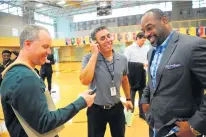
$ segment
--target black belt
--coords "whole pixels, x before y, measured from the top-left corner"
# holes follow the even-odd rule
[[[122,102],[120,102],[113,104],[109,104],[101,105],[93,104],[101,108],[106,109],[111,109],[117,105],[121,103]]]

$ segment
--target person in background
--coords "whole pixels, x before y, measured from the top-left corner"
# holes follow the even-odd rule
[[[131,97],[133,105],[134,107],[135,105],[135,99],[136,91],[138,91],[139,95],[139,103],[138,101],[139,107],[139,117],[144,119],[144,113],[140,104],[140,102],[143,92],[144,87],[145,89],[146,83],[146,72],[144,68],[146,68],[148,63],[147,62],[147,52],[149,51],[149,47],[148,45],[144,45],[146,40],[145,36],[143,32],[139,32],[136,36],[136,41],[131,45],[126,48],[124,54],[127,58],[128,62],[129,73],[128,76],[130,84],[131,89],[130,90]],[[133,111],[134,113],[134,108]]]
[[[15,51],[3,50],[2,53],[2,59],[3,61],[4,62],[0,63],[0,85],[2,81],[2,74],[1,74],[5,69],[6,68],[12,63],[13,63],[18,56],[18,53],[20,52]],[[11,59],[12,52],[15,56],[15,58],[13,59]]]
[[[4,50],[3,52],[2,50],[2,60],[3,60],[1,64],[1,68],[0,66],[1,70],[0,68],[1,72],[14,61],[12,59],[11,61],[11,56],[12,52],[8,50]]]
[[[51,95],[52,83],[52,77],[53,71],[52,66],[55,62],[54,60],[54,56],[53,54],[49,54],[47,57],[46,61],[41,67],[40,71],[40,75],[44,82],[45,78],[47,78],[48,88],[48,89]]]

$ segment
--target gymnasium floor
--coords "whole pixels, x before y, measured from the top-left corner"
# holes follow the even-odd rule
[[[75,100],[79,95],[79,94],[87,89],[88,88],[80,83],[79,76],[81,68],[81,63],[74,62],[72,63],[63,63],[57,64],[53,66],[55,72],[53,74],[53,81],[52,86],[53,90],[57,91],[56,93],[52,93],[53,100],[54,100],[57,107],[58,108],[64,107],[65,106]],[[87,137],[87,125],[86,108],[79,113],[72,119],[65,124],[65,128],[60,132],[59,136],[62,137]],[[139,118],[138,116],[138,112],[137,103],[136,105],[135,116],[131,127],[126,127],[126,133],[125,137],[148,137],[148,127],[145,121]],[[8,133],[5,132],[5,128],[2,120],[0,120],[0,137],[9,137]],[[109,129],[108,125],[106,130],[105,137],[111,137]],[[3,116],[2,110],[0,108],[0,118],[4,117]],[[122,91],[121,90],[121,94],[124,99],[124,95]],[[138,99],[138,93],[136,98],[137,99]]]

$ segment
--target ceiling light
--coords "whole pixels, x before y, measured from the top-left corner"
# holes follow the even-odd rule
[[[44,4],[40,3],[35,6],[39,7],[42,7],[43,5]]]
[[[66,3],[65,0],[62,0],[56,3],[59,5],[64,5]]]

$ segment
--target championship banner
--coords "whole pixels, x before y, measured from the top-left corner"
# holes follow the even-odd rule
[[[205,27],[203,26],[199,26],[201,27],[196,28],[196,35],[200,37],[206,36],[205,35]]]
[[[125,42],[125,32],[121,32],[123,33],[120,33],[121,37],[122,37],[121,42]]]
[[[184,34],[188,34],[186,32],[186,28],[180,28],[179,31],[180,29],[180,33]]]
[[[132,38],[134,42],[136,39],[136,35],[137,33],[136,32],[132,32]]]
[[[70,38],[66,38],[65,41],[67,46],[70,46],[71,44],[71,39]]]
[[[76,37],[77,45],[82,45],[83,44],[82,39],[82,37],[78,37],[77,39]]]
[[[190,27],[189,30],[189,34],[192,36],[196,36],[196,27]]]
[[[74,45],[72,46],[77,45],[76,42],[76,38],[71,38],[71,45]]]
[[[86,44],[85,37],[82,37],[82,43],[85,45]]]
[[[113,39],[113,43],[117,44],[118,42],[119,44],[118,38],[118,34],[116,33],[112,33]]]
[[[124,35],[125,42],[128,42],[129,40],[129,36],[128,32],[125,32]]]
[[[85,44],[90,44],[90,37],[89,36],[85,36],[84,38],[85,42]]]
[[[128,32],[128,41],[133,41],[132,34],[132,32]]]
[[[119,33],[118,32],[117,37],[118,42],[122,41],[122,35],[123,34]]]

